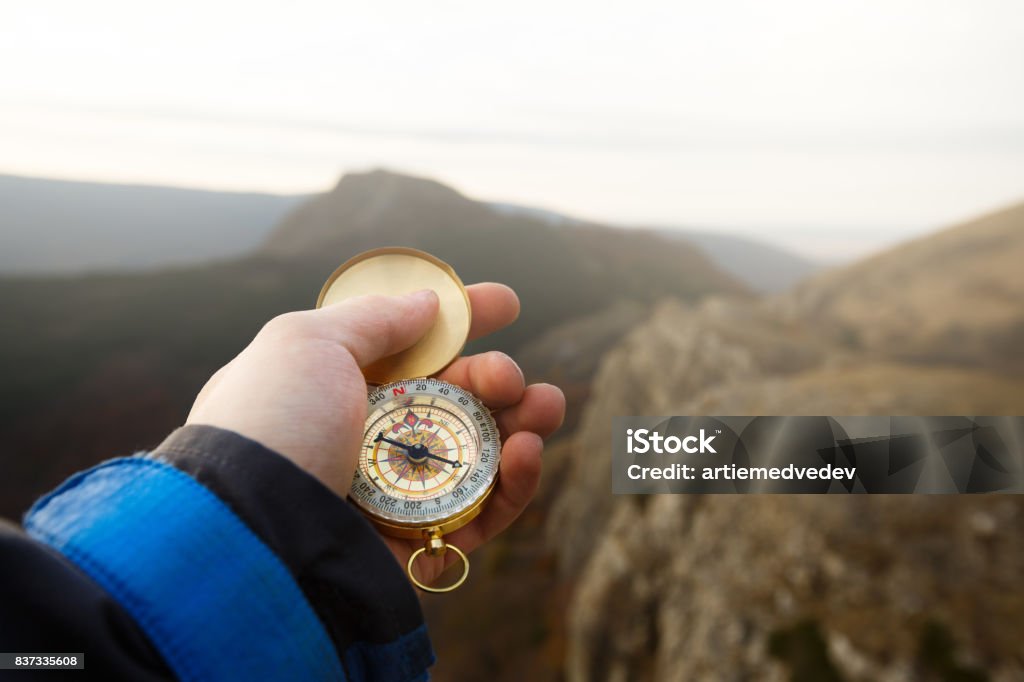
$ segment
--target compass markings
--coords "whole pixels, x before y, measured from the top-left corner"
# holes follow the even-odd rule
[[[490,425],[471,418],[470,413],[454,402],[462,396],[472,397],[459,387],[433,389],[447,393],[443,397],[426,391],[377,403],[366,432],[368,438],[383,430],[389,431],[388,436],[412,447],[423,445],[435,456],[424,463],[410,461],[409,452],[396,445],[379,444],[376,450],[366,445],[367,456],[360,458],[360,472],[374,481],[382,495],[376,495],[371,489],[353,488],[353,497],[364,507],[379,510],[384,518],[436,520],[463,509],[479,499],[496,474],[499,444]],[[402,506],[403,498],[408,505],[411,500],[435,500],[431,506]],[[427,379],[416,382],[439,386],[437,380]],[[469,479],[473,472],[481,474],[475,483]],[[461,487],[461,494],[455,498],[452,491]],[[484,443],[480,435],[490,435],[488,442]],[[402,383],[412,389],[413,381]],[[437,456],[452,462],[436,461]],[[470,409],[485,409],[478,405]],[[486,452],[486,461],[480,458]]]

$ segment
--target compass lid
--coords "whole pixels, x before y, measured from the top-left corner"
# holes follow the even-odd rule
[[[415,344],[402,352],[389,356],[362,369],[368,383],[381,384],[407,379],[430,376],[440,371],[458,357],[467,341],[471,319],[471,310],[468,295],[460,278],[447,263],[426,252],[404,247],[385,247],[364,252],[343,263],[328,279],[321,290],[317,303],[318,308],[361,295],[400,295],[431,288],[438,295],[440,306],[437,320],[427,333]]]

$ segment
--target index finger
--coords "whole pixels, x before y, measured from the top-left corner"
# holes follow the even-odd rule
[[[469,341],[497,331],[509,325],[518,318],[520,307],[519,299],[513,290],[505,285],[494,283],[480,283],[466,287],[472,311],[472,321],[468,336]]]

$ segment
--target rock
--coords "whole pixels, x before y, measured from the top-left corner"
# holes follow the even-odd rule
[[[569,613],[566,672],[568,680],[1007,680],[1024,678],[1019,642],[1024,641],[1024,532],[1024,498],[1013,496],[930,497],[922,496],[611,496],[609,471],[611,418],[618,415],[717,414],[1024,414],[1024,383],[1014,371],[992,374],[983,363],[908,362],[903,349],[886,356],[883,340],[862,349],[843,344],[800,315],[778,316],[778,303],[715,301],[694,308],[667,301],[603,360],[571,450],[569,470],[548,525],[549,543],[559,553],[562,575],[576,577]]]
[[[615,415],[686,414],[684,406],[710,387],[749,381],[764,376],[785,375],[823,364],[830,356],[833,362],[842,362],[842,354],[827,355],[827,347],[795,328],[774,323],[753,302],[712,299],[697,309],[671,300],[662,302],[647,323],[633,331],[616,350],[607,356],[593,382],[592,395],[580,423],[571,456],[570,486],[566,484],[552,511],[552,541],[560,553],[563,569],[574,574],[589,553],[593,538],[599,535],[612,505],[610,474],[610,417]],[[562,529],[567,527],[574,529],[568,538]]]

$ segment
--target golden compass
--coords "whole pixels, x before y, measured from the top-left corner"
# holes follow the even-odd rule
[[[446,543],[443,536],[463,526],[478,515],[494,489],[497,479],[501,444],[495,420],[481,401],[463,388],[431,377],[459,357],[470,329],[471,309],[464,285],[451,267],[430,254],[410,248],[390,247],[366,252],[347,261],[330,276],[319,295],[317,308],[364,294],[398,295],[432,288],[441,300],[437,320],[424,337],[408,349],[363,369],[368,385],[368,414],[350,498],[382,532],[395,537],[424,540],[424,546],[413,553],[406,566],[410,578],[417,587],[430,592],[447,592],[464,583],[470,569],[467,557],[458,547]],[[463,564],[462,576],[451,586],[436,588],[421,583],[413,569],[420,554],[442,555],[449,549],[457,553]]]

